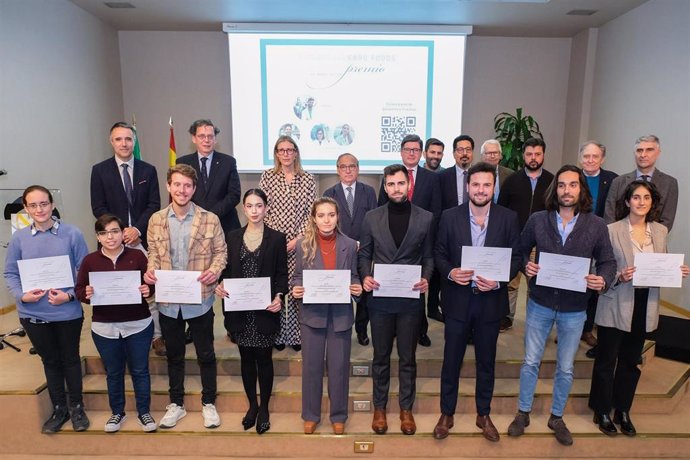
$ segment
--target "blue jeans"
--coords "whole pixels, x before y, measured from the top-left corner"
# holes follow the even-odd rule
[[[151,388],[148,359],[154,327],[152,322],[143,330],[138,333],[116,339],[105,338],[92,332],[92,338],[103,361],[106,371],[106,377],[110,407],[113,414],[125,414],[125,363],[128,367],[133,383],[137,412],[141,415],[150,412]]]
[[[525,357],[521,367],[520,376],[519,410],[525,412],[531,411],[540,366],[546,343],[552,328],[555,322],[558,338],[556,367],[551,412],[554,416],[562,416],[573,381],[574,358],[579,346],[580,339],[586,317],[586,310],[575,312],[561,312],[540,305],[529,298],[527,305],[527,311],[525,329]]]

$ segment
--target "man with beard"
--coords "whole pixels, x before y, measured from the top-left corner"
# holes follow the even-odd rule
[[[443,212],[435,245],[435,264],[443,281],[442,293],[444,298],[445,336],[444,358],[441,376],[441,416],[433,432],[435,439],[445,439],[454,423],[454,415],[457,403],[460,372],[470,335],[474,332],[476,379],[475,397],[477,413],[476,424],[482,431],[484,438],[494,442],[499,440],[499,434],[490,417],[490,405],[493,394],[496,347],[500,324],[508,298],[507,283],[488,279],[477,274],[463,262],[463,246],[470,246],[511,248],[510,274],[513,278],[520,267],[520,257],[517,247],[519,236],[519,227],[516,213],[492,202],[496,177],[495,166],[481,162],[469,168],[467,192],[470,201]]]
[[[544,140],[536,138],[528,138],[523,145],[523,152],[524,168],[517,171],[506,179],[501,189],[498,201],[499,205],[509,208],[517,213],[521,231],[531,214],[545,209],[545,197],[547,188],[553,179],[553,175],[542,167],[546,148]],[[512,327],[515,314],[520,282],[520,272],[516,277],[512,279],[508,286],[509,302],[509,313],[501,322],[501,333]]]
[[[376,291],[382,285],[374,278],[375,264],[396,264],[421,266],[421,279],[410,288],[423,294],[428,288],[428,281],[433,271],[433,246],[432,241],[434,218],[431,213],[411,203],[408,198],[408,170],[406,166],[398,164],[384,167],[383,179],[388,202],[366,214],[362,226],[358,259],[359,274],[366,292]],[[416,432],[416,424],[411,411],[414,403],[416,390],[416,347],[419,334],[420,322],[424,312],[422,298],[381,297],[374,293],[368,300],[368,305],[374,351],[372,365],[374,415],[372,423],[373,432],[384,435],[388,428],[386,417],[390,379],[390,357],[394,343],[397,343],[398,358],[400,419],[402,434],[411,435]]]
[[[432,172],[441,173],[445,168],[441,167],[441,162],[444,155],[444,143],[438,139],[432,137],[426,141],[424,149],[424,157],[425,159],[424,168]]]
[[[520,237],[520,253],[525,266],[525,273],[531,277],[525,328],[525,355],[520,373],[519,410],[508,429],[509,436],[521,436],[530,422],[529,414],[531,410],[541,362],[548,337],[555,323],[558,336],[557,353],[550,418],[547,425],[554,433],[557,441],[563,445],[571,445],[573,441],[571,434],[562,418],[573,380],[574,357],[578,349],[583,326],[586,318],[587,301],[592,292],[604,293],[616,277],[616,264],[606,224],[601,218],[592,213],[592,199],[583,174],[580,169],[572,165],[565,165],[559,169],[547,192],[546,210],[535,213],[529,219]],[[586,288],[585,292],[539,285],[536,278],[540,270],[540,258],[547,253],[595,260],[595,274],[587,274],[584,278]],[[536,262],[528,261],[531,251],[536,248]]]
[[[453,154],[455,161],[455,167],[444,170],[439,176],[441,184],[441,208],[445,210],[460,205],[468,201],[466,188],[467,180],[467,171],[471,164],[473,159],[474,141],[469,135],[460,135],[453,140]]]

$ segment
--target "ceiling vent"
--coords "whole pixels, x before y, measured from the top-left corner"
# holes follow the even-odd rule
[[[598,10],[585,9],[575,9],[566,13],[567,15],[580,16],[590,16],[596,13],[597,13]]]
[[[104,2],[107,7],[113,9],[132,9],[136,7],[132,4],[128,2]]]

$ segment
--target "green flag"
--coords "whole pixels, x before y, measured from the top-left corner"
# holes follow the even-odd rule
[[[140,146],[138,136],[136,125],[136,121],[133,115],[133,120],[132,124],[134,133],[134,142],[133,155],[135,159],[140,160],[141,160]]]

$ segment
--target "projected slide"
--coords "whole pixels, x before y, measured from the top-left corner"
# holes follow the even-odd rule
[[[293,137],[299,146],[303,166],[309,171],[334,173],[337,155],[352,151],[359,159],[362,172],[380,172],[384,166],[400,160],[400,141],[407,134],[417,134],[424,139],[433,136],[449,142],[458,134],[461,120],[462,66],[464,59],[464,37],[460,37],[462,46],[449,53],[447,43],[438,44],[439,37],[329,36],[309,36],[302,38],[283,36],[255,37],[250,41],[246,35],[230,35],[233,135],[234,154],[241,171],[259,171],[273,166],[273,147],[278,136],[284,134]],[[438,50],[445,51],[446,55],[458,54],[441,70],[436,64]],[[437,73],[452,74],[455,83],[449,85],[447,77],[437,77]]]

